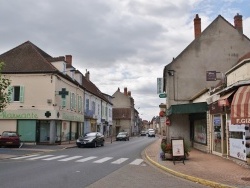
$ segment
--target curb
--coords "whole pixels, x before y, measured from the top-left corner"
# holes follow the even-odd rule
[[[173,175],[187,180],[192,181],[196,183],[199,183],[203,185],[212,187],[217,188],[236,188],[228,185],[222,184],[215,182],[192,176],[191,176],[181,173],[178,172],[168,168],[164,166],[163,166],[150,158],[147,153],[147,150],[149,149],[145,149],[144,154],[145,152],[146,159],[151,163],[161,169]]]

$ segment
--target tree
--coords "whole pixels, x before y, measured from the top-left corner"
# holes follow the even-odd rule
[[[10,98],[9,97],[11,93],[11,91],[7,89],[10,85],[11,81],[3,75],[2,76],[2,71],[5,64],[2,62],[0,62],[0,111],[1,113],[10,101]]]

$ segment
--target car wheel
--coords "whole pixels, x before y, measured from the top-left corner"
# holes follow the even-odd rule
[[[97,147],[97,143],[95,141],[93,144],[93,148],[96,148]]]
[[[104,140],[101,145],[102,146],[104,146]]]

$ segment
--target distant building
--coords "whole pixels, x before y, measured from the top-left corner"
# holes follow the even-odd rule
[[[111,96],[113,97],[112,101],[113,105],[113,134],[116,135],[121,131],[127,131],[131,137],[132,136],[136,134],[137,134],[139,129],[135,128],[137,127],[137,122],[138,122],[135,117],[138,117],[138,112],[137,114],[134,108],[134,100],[131,95],[131,92],[127,90],[125,86],[123,94],[118,87],[117,91]]]

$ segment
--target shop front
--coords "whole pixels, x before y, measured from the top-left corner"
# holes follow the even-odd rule
[[[227,141],[228,135],[228,127],[226,122],[230,117],[230,109],[228,105],[226,106],[223,105],[223,106],[217,101],[209,105],[209,109],[211,117],[211,124],[210,128],[211,136],[211,147],[212,153],[217,155],[224,156],[228,155],[228,151],[227,147],[228,143]]]
[[[233,98],[233,100],[231,106],[231,120],[229,123],[230,139],[229,137],[230,152],[230,156],[238,159],[246,161],[246,156],[250,151],[250,86],[247,85],[239,87]]]
[[[69,142],[77,139],[81,132],[81,128],[83,124],[83,116],[81,115],[65,112],[52,111],[34,110],[11,110],[5,111],[0,113],[0,122],[6,122],[4,123],[0,123],[0,129],[3,130],[7,128],[1,126],[6,124],[13,130],[17,131],[21,136],[22,134],[21,140],[24,142],[33,142],[37,144],[44,144],[42,143],[52,144],[65,142]]]

